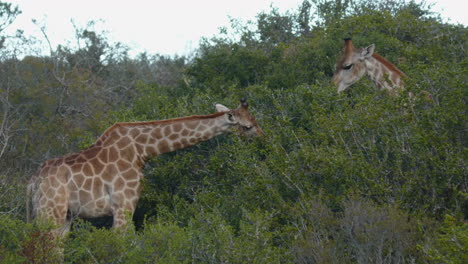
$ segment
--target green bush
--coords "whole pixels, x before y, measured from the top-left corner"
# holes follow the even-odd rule
[[[458,221],[453,217],[449,215],[446,215],[442,224],[437,231],[435,239],[430,241],[430,245],[420,246],[420,249],[424,252],[427,259],[434,263],[466,263],[468,260],[468,255],[467,251],[468,247],[468,227],[467,223]]]

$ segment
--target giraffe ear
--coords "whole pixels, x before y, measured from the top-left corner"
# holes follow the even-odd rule
[[[215,107],[218,113],[219,112],[227,112],[231,110],[225,106],[221,104],[216,104]]]
[[[371,57],[373,55],[375,48],[375,44],[373,44],[367,47],[362,49],[361,53],[361,57],[364,59]]]

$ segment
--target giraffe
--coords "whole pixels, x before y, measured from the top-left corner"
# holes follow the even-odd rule
[[[351,38],[346,38],[344,41],[344,53],[339,59],[336,66],[336,70],[332,79],[333,83],[338,86],[338,93],[342,92],[359,80],[366,74],[376,85],[378,89],[385,89],[392,95],[397,95],[396,90],[404,88],[403,79],[406,75],[394,65],[384,58],[376,53],[374,53],[375,48],[374,44],[364,48],[356,49],[353,44]]]
[[[103,216],[113,216],[113,227],[118,228],[125,225],[129,216],[133,215],[141,192],[142,169],[145,161],[151,157],[191,146],[232,130],[238,130],[241,135],[250,136],[263,135],[263,131],[258,125],[255,119],[248,111],[248,103],[242,99],[239,108],[231,110],[220,104],[215,105],[217,112],[210,115],[193,116],[157,121],[117,123],[106,130],[92,146],[77,153],[70,154],[62,157],[47,160],[31,179],[28,185],[28,194],[31,198],[32,210],[33,217],[50,220],[58,227],[53,232],[59,236],[65,235],[70,229],[72,219],[76,217],[91,218]],[[28,209],[28,221],[32,217]]]

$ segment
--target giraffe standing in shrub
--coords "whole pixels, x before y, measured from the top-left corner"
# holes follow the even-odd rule
[[[32,212],[34,217],[51,220],[58,227],[55,231],[58,235],[63,235],[70,230],[71,220],[75,217],[92,218],[113,215],[113,227],[123,227],[128,220],[128,216],[134,213],[141,191],[142,168],[146,160],[150,157],[185,148],[227,132],[233,129],[238,129],[240,134],[248,136],[262,135],[263,131],[257,124],[255,118],[248,112],[248,104],[242,99],[238,109],[231,110],[222,105],[217,104],[216,108],[218,112],[210,115],[194,116],[158,121],[121,123],[115,124],[104,132],[92,146],[80,152],[49,160],[45,162],[38,172],[32,178],[28,186],[28,194],[32,195]],[[28,209],[28,220],[31,218]]]
[[[333,83],[338,86],[338,93],[342,92],[359,80],[360,80],[366,73],[379,89],[386,89],[391,95],[395,95],[398,88],[403,88],[403,77],[406,75],[397,68],[397,67],[381,56],[374,52],[375,48],[374,44],[364,48],[356,49],[353,44],[351,38],[344,39],[344,52],[337,62],[336,70],[332,79]]]

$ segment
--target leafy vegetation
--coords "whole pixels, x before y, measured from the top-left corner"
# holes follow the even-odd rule
[[[78,48],[58,46],[49,56],[24,56],[19,52],[33,49],[33,43],[19,32],[16,37],[5,38],[0,50],[0,100],[2,107],[0,126],[0,263],[55,263],[62,257],[66,263],[466,263],[468,259],[468,203],[466,163],[467,86],[466,27],[445,23],[424,4],[402,1],[335,1],[307,0],[294,12],[280,14],[276,9],[257,15],[257,21],[245,25],[233,21],[232,28],[222,30],[218,36],[203,41],[192,59],[144,54],[130,59],[123,44],[109,44],[104,34],[94,31],[91,23],[86,29],[77,29],[77,41],[86,43]],[[76,221],[72,231],[63,241],[55,241],[48,236],[47,227],[25,223],[25,183],[43,160],[87,147],[113,122],[163,119],[211,112],[214,101],[234,107],[245,96],[267,136],[248,141],[234,135],[220,137],[193,147],[154,158],[145,167],[144,188],[134,220],[135,226],[119,231],[94,226],[85,221]],[[352,36],[357,47],[376,43],[376,51],[396,64],[407,75],[406,90],[420,96],[411,101],[404,93],[395,98],[376,90],[370,81],[362,80],[353,86],[347,96],[337,94],[330,81],[343,38]],[[6,24],[21,11],[2,2],[0,16]],[[431,93],[435,101],[426,101],[423,94]],[[63,252],[55,251],[59,242]]]

